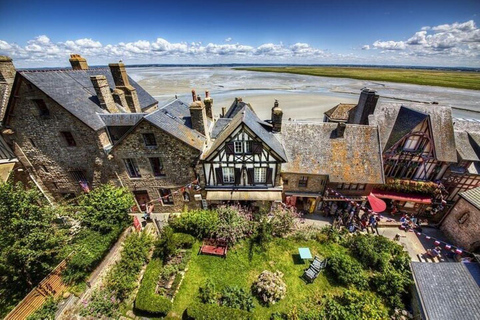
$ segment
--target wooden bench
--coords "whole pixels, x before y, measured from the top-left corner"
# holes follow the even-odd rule
[[[228,246],[226,242],[222,240],[206,239],[202,242],[202,246],[200,247],[199,254],[203,254],[219,256],[226,257],[228,248]]]

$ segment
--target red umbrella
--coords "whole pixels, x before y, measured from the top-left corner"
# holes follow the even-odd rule
[[[386,209],[386,203],[382,200],[378,198],[372,194],[371,194],[367,197],[371,207],[372,211],[379,213],[385,211]]]

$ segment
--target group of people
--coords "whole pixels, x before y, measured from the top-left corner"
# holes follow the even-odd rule
[[[333,225],[335,228],[346,227],[349,231],[353,233],[357,231],[367,231],[368,233],[379,234],[378,229],[378,223],[380,219],[377,214],[369,213],[359,209],[358,207],[352,205],[348,202],[340,203],[340,206],[335,202],[331,203],[327,203],[323,208],[324,212],[324,216],[334,216],[334,220]]]

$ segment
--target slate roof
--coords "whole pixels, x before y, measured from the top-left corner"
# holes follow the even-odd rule
[[[242,109],[239,110],[231,121],[224,128],[217,137],[217,138],[207,152],[201,157],[206,158],[221,146],[226,139],[243,123],[258,137],[274,151],[282,160],[286,161],[287,158],[283,146],[273,133],[271,131],[271,125],[258,118],[258,117],[248,104],[245,104]]]
[[[384,184],[382,157],[377,127],[368,125],[357,125],[347,124],[345,129],[343,138],[336,138],[337,123],[330,122],[326,123],[304,121],[306,122],[284,122],[281,131],[282,140],[287,154],[288,162],[281,165],[283,172],[303,174],[316,174],[329,175],[329,180],[333,182]]]
[[[0,162],[8,162],[8,161],[16,159],[16,158],[13,152],[2,137],[0,135]]]
[[[451,109],[450,107],[444,107],[437,105],[430,105],[417,103],[413,103],[406,106],[396,103],[384,103],[377,104],[374,114],[369,117],[369,123],[378,125],[379,129],[381,146],[383,151],[386,151],[389,146],[393,145],[393,141],[401,137],[396,128],[393,130],[394,126],[399,122],[398,127],[403,133],[410,125],[408,121],[403,120],[404,116],[414,122],[418,121],[424,113],[429,115],[434,142],[435,147],[436,157],[439,161],[453,162],[457,162],[457,157]]]
[[[228,124],[233,120],[230,118],[219,118],[215,123],[211,133],[211,137],[212,139],[216,139],[217,137],[227,124]]]
[[[241,101],[237,98],[236,98],[224,116],[224,118],[234,118],[236,114],[242,110],[245,106],[249,106],[251,108],[248,104],[242,101]]]
[[[401,106],[389,137],[384,150],[388,150],[396,143],[408,134],[418,125],[428,117],[428,115],[424,113],[420,112]]]
[[[357,104],[345,104],[341,103],[324,113],[324,114],[330,118],[330,120],[343,121],[347,121],[349,116],[349,111],[354,108]]]
[[[100,107],[93,84],[91,83],[90,76],[97,75],[105,75],[112,90],[116,88],[109,68],[94,68],[86,70],[73,70],[69,69],[63,70],[43,70],[19,71],[19,74],[29,81],[64,108],[87,125],[94,130],[99,130],[105,126],[99,115],[108,112]],[[142,110],[158,102],[129,76],[129,83],[136,89]]]
[[[462,193],[460,193],[460,196],[480,210],[480,187],[477,187],[466,191]]]
[[[457,262],[429,263],[413,262],[411,264],[416,287],[420,297],[422,307],[427,320],[480,320],[480,288],[475,281],[463,263]]]
[[[106,114],[101,114],[99,115],[104,124],[108,127],[109,126],[133,126],[139,122],[145,115],[148,115],[145,113],[105,113]]]
[[[189,106],[180,100],[176,99],[163,107],[145,116],[144,119],[149,122],[189,145],[201,151],[202,151],[206,140],[205,136],[191,128],[191,122]]]
[[[454,118],[455,141],[458,154],[462,160],[478,162],[480,161],[480,121],[473,119],[464,119]]]
[[[8,99],[10,95],[10,86],[6,83],[1,83],[0,81],[0,122],[4,120],[3,119],[5,113],[6,107],[8,103]]]

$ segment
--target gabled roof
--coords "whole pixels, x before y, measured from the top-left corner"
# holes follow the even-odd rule
[[[105,126],[133,126],[139,122],[147,113],[107,113],[103,114],[99,114],[100,118],[104,122]]]
[[[211,133],[211,138],[215,140],[220,133],[232,120],[231,118],[219,118],[215,123]]]
[[[282,160],[286,161],[287,158],[283,147],[276,137],[271,131],[271,126],[260,119],[258,117],[252,109],[246,104],[239,110],[233,118],[223,129],[218,135],[215,141],[209,149],[202,157],[205,159],[222,145],[241,124],[244,124],[259,138],[279,156]]]
[[[417,126],[427,118],[429,118],[427,114],[420,112],[401,106],[398,113],[388,140],[385,146],[385,151],[389,150],[393,145],[399,141],[413,130]]]
[[[384,184],[382,157],[377,126],[347,124],[345,129],[343,138],[337,137],[337,123],[309,122],[299,122],[284,122],[281,131],[282,140],[287,154],[288,162],[282,165],[282,172],[305,174],[328,175],[331,182]]]
[[[90,77],[94,75],[105,75],[111,89],[115,89],[113,78],[109,68],[94,68],[85,70],[73,70],[69,69],[63,70],[43,70],[19,71],[18,74],[26,79],[80,120],[94,130],[99,130],[105,126],[99,115],[108,112],[100,107],[98,99]],[[158,102],[129,76],[129,83],[136,89],[141,108],[144,109]]]
[[[250,107],[251,108],[248,104],[242,101],[241,100],[241,99],[236,98],[224,116],[224,118],[233,118],[246,106]]]
[[[414,122],[421,118],[421,113],[426,114],[430,117],[430,121],[436,156],[439,161],[453,162],[457,162],[457,155],[456,151],[451,108],[437,105],[431,105],[416,103],[412,103],[407,106],[396,103],[384,103],[377,104],[374,114],[368,118],[371,124],[378,124],[380,135],[380,140],[383,152],[387,150],[387,146],[393,145],[392,141],[401,135],[392,129],[397,121],[403,121],[398,116],[402,107],[418,113],[406,112],[404,111],[407,118],[411,116]],[[406,127],[411,126],[406,122],[402,122]],[[403,125],[398,127],[403,130]],[[393,133],[392,140],[389,139]]]
[[[480,210],[480,187],[476,187],[476,188],[471,189],[464,192],[460,193],[460,196],[476,207],[476,208]]]
[[[354,108],[357,104],[345,104],[341,103],[329,110],[324,113],[327,116],[332,120],[341,121],[347,121],[349,116],[349,111]]]
[[[461,160],[480,162],[480,121],[475,119],[466,119],[454,118],[454,127],[456,148]]]
[[[477,284],[469,271],[462,262],[427,263],[417,262],[411,262],[412,271],[423,311],[427,320],[480,320],[480,288]]]

